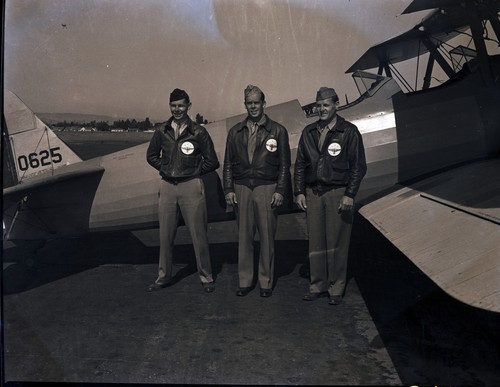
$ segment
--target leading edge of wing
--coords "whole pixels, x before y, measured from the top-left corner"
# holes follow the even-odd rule
[[[449,7],[457,5],[457,0],[413,0],[403,12],[402,14],[407,14],[435,8]]]
[[[384,41],[369,48],[345,73],[351,73],[357,70],[366,70],[376,68],[383,64],[394,64],[417,57],[428,52],[426,46],[422,43],[422,39],[427,38],[431,38],[441,42],[445,42],[457,36],[467,29],[467,23],[466,15],[461,12],[441,13],[439,9],[431,12],[417,25],[402,34]]]
[[[361,208],[360,213],[369,221],[425,274],[452,297],[471,306],[500,313],[500,217],[500,180],[493,178],[500,168],[500,159],[493,159],[457,168],[426,179],[416,184],[398,190]]]
[[[43,176],[43,178],[27,181],[11,187],[5,188],[3,191],[3,197],[7,199],[15,197],[21,197],[31,192],[57,183],[90,175],[104,172],[104,167],[97,165],[90,165],[86,166],[81,166],[77,169],[49,176]]]

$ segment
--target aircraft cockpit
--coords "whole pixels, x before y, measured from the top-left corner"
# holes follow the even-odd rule
[[[350,108],[378,94],[377,101],[385,101],[393,95],[401,90],[400,88],[393,78],[383,75],[360,70],[356,70],[352,74],[353,79],[360,94],[358,98],[351,102],[346,101],[346,103],[340,106],[337,110],[341,111]],[[315,102],[302,106],[302,108],[307,118],[318,116],[318,114]],[[372,103],[378,106],[379,102],[374,102]]]

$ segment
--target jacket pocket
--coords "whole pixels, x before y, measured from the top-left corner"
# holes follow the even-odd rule
[[[278,166],[280,165],[280,161],[278,157],[267,157],[266,159],[266,163],[271,165],[274,166]]]
[[[198,156],[185,156],[181,157],[181,162],[182,166],[189,168],[196,168],[199,164],[201,160],[202,159]]]
[[[348,177],[349,167],[349,162],[335,161],[331,162],[332,178],[335,181],[346,181]]]

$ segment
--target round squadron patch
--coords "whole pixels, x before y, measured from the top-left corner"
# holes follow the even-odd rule
[[[181,144],[181,150],[184,154],[189,155],[193,153],[195,148],[193,144],[191,142],[187,141]]]
[[[332,156],[336,156],[340,154],[342,149],[340,144],[335,142],[332,142],[328,147],[328,153]]]
[[[266,149],[270,152],[275,152],[277,149],[278,145],[276,139],[270,139],[266,141]]]

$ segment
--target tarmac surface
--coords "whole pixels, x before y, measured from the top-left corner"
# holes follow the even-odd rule
[[[26,243],[13,247],[5,243],[2,256],[2,378],[7,386],[36,385],[68,382],[80,385],[141,383],[186,384],[379,385],[455,385],[500,386],[500,315],[467,306],[449,297],[360,216],[356,217],[350,249],[349,282],[343,304],[329,307],[325,298],[310,303],[300,300],[308,288],[308,280],[304,277],[308,243],[303,238],[305,226],[302,217],[280,216],[276,249],[276,285],[271,298],[260,298],[258,288],[245,297],[236,297],[237,279],[235,224],[210,225],[209,237],[217,287],[213,294],[205,294],[196,274],[194,254],[186,230],[179,230],[175,255],[176,284],[153,294],[144,290],[156,278],[158,247],[145,247],[131,233],[91,235],[82,238],[51,241],[42,247]],[[61,132],[61,136],[85,159],[105,154],[147,141],[141,136],[99,136]]]
[[[195,271],[192,245],[177,245],[175,251],[176,284],[152,294],[144,290],[156,277],[158,248],[147,248],[130,234],[91,235],[83,238],[49,242],[33,256],[27,245],[4,249],[3,263],[4,377],[6,382],[137,383],[191,384],[398,385],[500,385],[500,329],[500,315],[468,307],[448,297],[366,222],[359,216],[355,224],[350,253],[349,283],[343,304],[331,307],[324,298],[310,303],[301,300],[309,281],[301,276],[307,252],[307,240],[277,241],[276,284],[272,297],[260,298],[258,287],[245,297],[235,297],[237,285],[236,243],[213,243],[211,249],[217,287],[213,294],[205,294]]]

